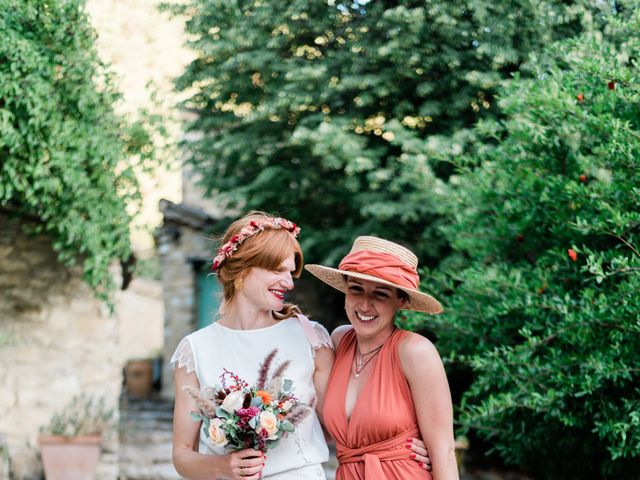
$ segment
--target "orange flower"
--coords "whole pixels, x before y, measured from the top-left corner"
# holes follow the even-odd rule
[[[272,399],[271,395],[267,392],[262,390],[260,390],[256,392],[256,395],[261,397],[264,404],[270,404],[272,400]]]
[[[571,259],[571,260],[575,262],[577,260],[577,256],[578,256],[576,252],[572,249],[568,249],[567,251],[568,255]]]

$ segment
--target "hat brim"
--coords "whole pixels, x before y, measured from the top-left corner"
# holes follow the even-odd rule
[[[336,269],[315,264],[310,264],[305,266],[306,270],[319,279],[330,286],[346,294],[346,286],[345,275],[355,278],[371,281],[396,288],[405,292],[409,296],[409,301],[401,308],[405,310],[411,310],[431,314],[437,314],[442,313],[443,309],[440,303],[434,298],[427,294],[417,290],[404,287],[371,275],[355,272]]]

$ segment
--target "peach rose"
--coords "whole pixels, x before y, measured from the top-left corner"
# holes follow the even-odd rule
[[[220,426],[224,423],[220,418],[215,418],[210,421],[209,430],[209,438],[212,444],[216,446],[223,447],[229,442],[224,431]]]
[[[258,431],[265,430],[268,435],[268,439],[277,439],[276,435],[278,430],[278,421],[275,415],[271,412],[267,411],[262,411],[259,418],[259,423],[256,429]]]

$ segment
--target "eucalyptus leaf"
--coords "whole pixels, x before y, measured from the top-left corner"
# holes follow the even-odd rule
[[[281,422],[279,427],[280,427],[281,430],[287,432],[291,432],[295,431],[295,428],[289,421],[285,420]]]
[[[282,391],[285,393],[289,393],[292,392],[293,388],[293,381],[289,379],[285,379],[283,383]]]

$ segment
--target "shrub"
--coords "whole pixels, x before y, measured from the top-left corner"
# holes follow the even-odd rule
[[[0,208],[3,212],[36,218],[38,222],[33,232],[49,235],[61,262],[71,266],[80,258],[84,267],[84,277],[102,298],[107,298],[112,283],[107,267],[113,259],[129,257],[129,230],[130,215],[126,208],[134,207],[139,197],[138,186],[130,159],[135,154],[150,154],[149,136],[141,124],[129,123],[114,112],[113,107],[119,99],[112,76],[96,55],[94,32],[91,28],[81,0],[0,0]]]
[[[440,337],[439,347],[453,361],[473,369],[474,381],[462,400],[460,419],[463,429],[487,439],[506,462],[524,467],[541,478],[636,478],[640,468],[640,294],[640,81],[637,61],[640,56],[640,10],[632,3],[616,3],[618,10],[601,34],[589,34],[550,47],[532,60],[528,78],[518,77],[503,90],[500,105],[507,118],[502,122],[480,123],[475,130],[486,139],[476,157],[458,159],[460,174],[452,179],[454,196],[443,205],[455,218],[444,230],[455,251],[442,265],[437,291],[445,300],[446,314],[434,321]]]

